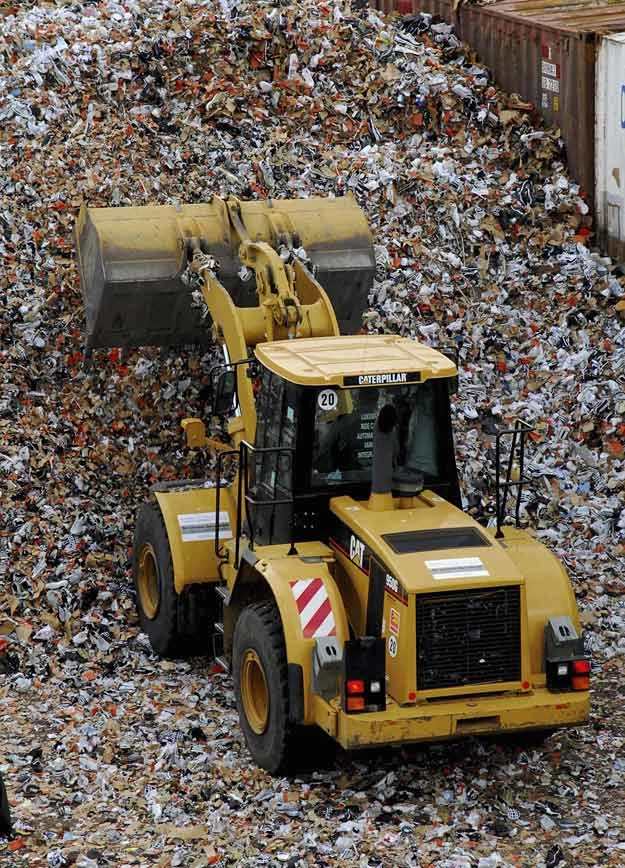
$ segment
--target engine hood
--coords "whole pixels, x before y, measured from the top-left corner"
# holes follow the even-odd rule
[[[379,511],[370,510],[365,502],[358,502],[349,497],[339,497],[331,501],[332,522],[331,543],[365,573],[369,572],[372,556],[399,582],[401,593],[430,592],[465,587],[483,587],[497,584],[522,583],[523,575],[502,544],[472,518],[436,494],[426,490],[418,497],[414,508]]]

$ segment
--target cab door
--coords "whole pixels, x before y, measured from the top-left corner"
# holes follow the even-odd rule
[[[252,527],[254,542],[265,545],[290,542],[293,507],[293,474],[297,433],[297,386],[265,368],[260,379],[260,388],[256,398],[257,418],[255,449],[249,460],[250,477],[248,511]]]

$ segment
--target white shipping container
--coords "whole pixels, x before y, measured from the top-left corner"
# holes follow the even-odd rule
[[[625,263],[625,32],[602,37],[599,47],[596,68],[595,115],[595,197],[596,217],[601,247],[618,262]]]

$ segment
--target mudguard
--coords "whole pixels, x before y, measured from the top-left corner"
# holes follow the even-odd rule
[[[544,629],[550,617],[568,615],[577,631],[581,633],[581,626],[574,594],[568,575],[563,565],[555,555],[526,532],[506,527],[504,529],[506,550],[524,576],[527,611],[528,646],[530,655],[530,672],[535,673],[544,672]]]
[[[293,556],[269,560],[256,560],[254,555],[248,551],[232,591],[225,615],[233,630],[236,615],[247,602],[255,596],[254,591],[262,590],[263,596],[270,592],[276,603],[281,617],[290,674],[295,666],[301,669],[301,685],[303,701],[303,717],[297,722],[313,724],[312,691],[312,656],[316,639],[325,636],[336,636],[340,647],[349,637],[349,628],[341,595],[325,561]]]
[[[215,551],[215,537],[217,525],[216,488],[196,487],[198,482],[189,484],[181,483],[157,485],[152,490],[160,508],[166,528],[172,559],[176,592],[180,594],[187,585],[221,580],[219,573],[219,560]],[[219,540],[224,541],[232,538],[235,525],[236,512],[229,488],[222,487],[220,498],[219,523]]]

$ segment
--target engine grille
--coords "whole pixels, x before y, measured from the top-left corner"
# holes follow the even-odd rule
[[[416,606],[417,650],[417,687],[421,690],[458,687],[521,680],[520,605],[520,586],[509,586],[493,588],[464,590],[417,595]]]

